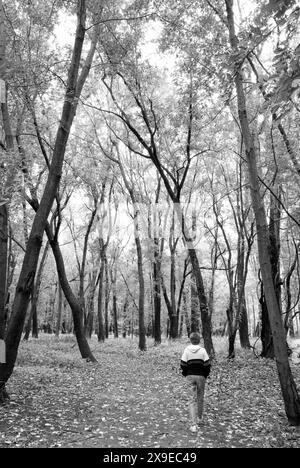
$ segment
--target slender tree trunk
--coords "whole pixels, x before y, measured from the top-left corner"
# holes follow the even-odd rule
[[[260,298],[261,312],[261,322],[260,335],[262,346],[261,356],[266,358],[273,359],[275,356],[274,352],[274,348],[272,334],[269,318],[267,305],[263,287],[261,284],[261,294]]]
[[[156,237],[154,237],[154,250],[153,273],[153,278],[154,296],[153,300],[154,304],[154,324],[153,328],[154,340],[155,345],[159,345],[161,342],[161,263],[159,249],[159,239]]]
[[[130,196],[134,210],[134,232],[137,255],[137,261],[139,284],[139,348],[142,352],[146,350],[146,339],[145,316],[145,283],[143,269],[143,259],[142,246],[140,238],[139,217],[140,214],[133,187],[129,182],[122,164],[119,153],[118,154],[119,158],[117,162],[118,162],[124,182]]]
[[[103,317],[104,293],[104,284],[105,262],[105,248],[102,244],[100,247],[100,268],[98,280],[98,314],[97,312],[98,320],[98,334],[97,332],[99,342],[104,342],[106,337],[105,322]]]
[[[184,314],[181,312],[179,316],[179,326],[178,337],[181,338],[183,333],[183,328],[184,318]]]
[[[184,290],[183,297],[183,310],[185,322],[186,327],[186,331],[188,336],[189,337],[191,333],[191,329],[190,320],[188,312],[187,303],[187,295],[185,291]]]
[[[8,356],[7,344],[5,339],[7,319],[7,298],[8,290],[7,286],[8,280],[8,242],[9,220],[9,204],[11,199],[16,171],[12,163],[4,177],[1,173],[0,188],[0,340],[1,346],[4,350],[5,355],[3,360],[7,362]],[[6,37],[7,33],[5,25],[5,13],[2,0],[0,0],[0,79],[2,79],[5,85],[5,96],[1,96],[1,106],[2,122],[5,138],[6,151],[10,156],[12,162],[14,159],[13,153],[14,145],[13,135],[11,128],[7,102],[5,75],[6,69]],[[6,392],[5,385],[7,379],[2,375],[1,370],[7,365],[3,362],[0,366],[0,404],[9,399],[8,393]]]
[[[241,227],[238,234],[239,238],[238,245],[237,272],[237,295],[238,299],[237,312],[239,314],[238,321],[237,319],[238,324],[240,343],[242,348],[250,348],[249,333],[248,323],[248,319],[245,296],[245,287],[247,272],[247,263],[249,256],[245,258],[245,243],[244,234]]]
[[[163,293],[164,298],[168,313],[167,326],[167,335],[169,338],[173,338],[171,334],[172,324],[174,315],[173,312],[172,304],[169,298],[164,281],[164,279],[162,275],[161,277],[161,282]]]
[[[93,272],[89,274],[89,291],[87,301],[87,313],[85,330],[85,334],[87,338],[91,338],[93,333],[94,327],[94,321],[95,311],[94,302],[95,294],[97,286],[97,272],[94,270]]]
[[[259,186],[259,179],[257,171],[256,152],[250,129],[247,113],[246,101],[243,86],[243,78],[241,64],[237,61],[235,69],[235,84],[237,95],[239,119],[241,126],[245,149],[248,168],[250,188],[252,200],[252,204],[255,215],[257,230],[257,241],[261,271],[273,339],[276,362],[287,418],[292,425],[300,425],[300,400],[294,380],[291,371],[289,363],[285,337],[280,308],[273,281],[272,266],[270,256],[270,242],[265,210]],[[233,0],[225,0],[226,4],[230,43],[235,56],[239,58],[239,53],[238,40],[235,32],[235,28],[233,12]]]
[[[195,283],[195,279],[193,273],[191,276],[190,290],[191,300],[191,312],[190,329],[191,333],[196,332],[200,333],[199,308],[199,304],[197,290]]]
[[[32,335],[34,338],[38,338],[38,329],[37,310],[37,306],[40,290],[44,268],[48,254],[49,250],[49,241],[47,241],[43,253],[37,272],[36,279],[33,291],[31,301],[31,308],[29,317],[27,323],[25,327],[25,331],[24,340],[28,340],[32,328]]]
[[[104,314],[105,336],[107,340],[109,336],[109,320],[108,316],[109,316],[108,312],[109,308],[110,290],[109,286],[109,282],[108,265],[107,258],[105,255],[104,259],[105,269],[105,302],[104,306],[105,306],[104,310]]]
[[[269,227],[270,249],[270,256],[272,271],[272,276],[278,303],[281,311],[281,288],[279,260],[280,256],[280,215],[281,215],[279,203],[271,194],[270,199],[270,216]],[[261,334],[262,348],[261,357],[274,358],[275,356],[272,333],[269,318],[268,310],[263,288],[263,282],[262,284],[262,296],[261,294],[262,302],[262,323]]]
[[[90,234],[94,221],[97,211],[97,207],[98,199],[94,196],[94,208],[91,214],[91,216],[87,226],[87,229],[85,234],[84,241],[82,257],[79,274],[79,299],[84,316],[86,322],[87,319],[86,314],[85,296],[84,292],[85,278],[85,269],[87,256],[88,246],[88,242]]]
[[[126,338],[128,327],[128,319],[127,314],[129,302],[128,299],[128,293],[125,298],[123,309],[123,319],[122,334],[123,338]]]
[[[245,298],[245,294],[243,293],[241,308],[239,324],[239,329],[240,343],[242,348],[250,348],[249,331],[248,320],[248,316]]]
[[[63,297],[62,288],[60,282],[58,284],[58,296],[57,313],[57,317],[55,329],[55,333],[56,337],[59,337],[61,327],[62,317],[62,311]]]
[[[237,329],[234,325],[234,307],[232,299],[231,299],[228,307],[226,310],[227,319],[228,327],[228,358],[232,360],[235,356],[235,341],[236,337]]]
[[[32,337],[37,339],[38,337],[39,332],[38,323],[38,314],[37,307],[37,303],[36,301],[35,305],[32,310]]]
[[[181,224],[183,236],[187,246],[190,260],[195,280],[199,303],[202,327],[202,332],[204,343],[206,350],[211,357],[215,356],[214,355],[214,349],[212,339],[212,331],[211,320],[208,308],[208,304],[202,275],[197,254],[192,241],[192,238],[188,231],[183,214],[182,209],[179,203],[175,203],[175,207],[177,214],[178,219]]]
[[[139,348],[142,352],[146,350],[146,338],[145,321],[144,314],[145,304],[144,306],[145,300],[145,289],[143,269],[143,261],[142,248],[140,238],[138,234],[138,226],[137,228],[135,238],[136,247],[137,251],[138,265],[139,287]]]
[[[172,246],[171,253],[171,257],[170,280],[170,294],[171,300],[172,314],[170,318],[170,337],[175,340],[178,336],[178,321],[176,303],[176,282],[175,259],[175,250]]]
[[[117,292],[116,279],[117,281],[116,274],[116,264],[111,271],[111,275],[112,295],[112,314],[113,328],[114,338],[118,338],[118,318],[117,297]]]

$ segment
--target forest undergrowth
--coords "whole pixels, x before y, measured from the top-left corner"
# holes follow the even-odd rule
[[[95,336],[91,341],[91,349],[98,360],[96,365],[80,359],[74,336],[62,335],[59,339],[52,335],[41,334],[39,339],[21,343],[16,367],[7,387],[11,398],[10,403],[0,408],[0,448],[109,447],[199,448],[240,447],[258,448],[283,447],[291,448],[300,446],[300,429],[288,425],[285,414],[279,386],[275,362],[257,357],[251,350],[238,349],[236,358],[230,362],[226,358],[226,341],[220,338],[214,340],[217,353],[206,388],[204,424],[196,435],[188,432],[187,397],[184,378],[179,371],[180,356],[188,341],[184,339],[174,342],[166,341],[156,348],[149,339],[147,352],[139,352],[136,339],[110,338],[100,345]],[[300,340],[294,340],[289,344],[294,350],[291,361],[292,370],[297,384],[300,389]]]

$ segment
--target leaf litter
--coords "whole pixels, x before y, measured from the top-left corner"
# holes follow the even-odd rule
[[[136,340],[111,338],[101,345],[93,338],[90,344],[97,359],[97,364],[88,363],[80,358],[73,337],[54,337],[42,335],[40,339],[21,343],[15,370],[7,385],[11,399],[8,405],[0,407],[0,448],[93,447],[160,447],[213,448],[226,447],[261,448],[280,447],[291,448],[300,446],[300,429],[288,425],[285,415],[275,363],[269,360],[254,357],[251,351],[240,350],[234,361],[227,361],[225,354],[218,353],[206,386],[204,421],[197,435],[188,432],[188,396],[185,389],[185,380],[179,372],[180,355],[187,341],[167,342],[155,347],[150,343],[147,351],[143,353],[138,350]],[[298,388],[300,383],[299,363],[290,362]]]

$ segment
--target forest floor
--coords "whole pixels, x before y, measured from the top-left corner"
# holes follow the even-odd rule
[[[230,363],[226,358],[226,343],[220,339],[215,340],[217,354],[206,388],[204,424],[197,434],[191,434],[188,429],[187,396],[184,384],[185,380],[178,371],[181,354],[188,341],[184,339],[174,343],[165,342],[156,348],[150,341],[146,352],[139,352],[136,339],[111,338],[99,345],[95,337],[91,341],[91,347],[98,360],[97,364],[88,363],[80,358],[74,336],[63,335],[59,338],[49,335],[41,334],[39,339],[21,343],[16,367],[7,387],[11,399],[9,404],[0,408],[0,447],[52,448],[57,447],[68,448],[87,447],[115,448],[119,447],[142,448],[215,448],[226,447],[259,448],[282,447],[292,448],[300,446],[300,429],[288,425],[285,415],[275,363],[255,356],[251,350],[238,350],[236,359]],[[294,350],[291,368],[300,392],[300,340],[295,340],[290,344]]]

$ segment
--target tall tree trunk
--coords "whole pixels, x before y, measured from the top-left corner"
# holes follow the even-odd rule
[[[40,290],[42,279],[43,272],[49,250],[49,241],[47,241],[43,253],[38,269],[31,299],[31,308],[29,317],[27,323],[25,327],[25,331],[24,340],[29,340],[30,332],[32,328],[32,335],[34,338],[38,338],[38,329],[37,310],[37,306]]]
[[[242,348],[250,348],[249,332],[248,319],[247,307],[246,306],[245,294],[243,292],[242,302],[240,308],[241,306],[239,325],[239,329],[240,343]]]
[[[178,336],[178,321],[176,303],[176,282],[175,259],[175,248],[171,247],[171,252],[170,279],[170,292],[171,302],[172,314],[170,318],[170,338],[175,340]]]
[[[190,329],[191,333],[196,332],[200,333],[199,312],[199,304],[197,290],[195,283],[195,279],[193,273],[191,276],[190,290],[191,302],[191,312]]]
[[[239,122],[240,121],[247,161],[252,202],[252,204],[255,215],[257,230],[257,240],[260,265],[272,334],[277,367],[287,418],[292,425],[300,425],[300,400],[294,380],[291,371],[288,358],[285,336],[280,309],[277,298],[273,280],[272,267],[270,256],[270,247],[269,230],[267,224],[265,209],[260,191],[258,172],[257,173],[256,151],[250,129],[247,113],[246,100],[243,85],[243,80],[242,65],[237,58],[235,69],[235,84],[237,95]],[[239,44],[235,31],[235,27],[233,9],[233,0],[226,0],[226,6],[230,43],[235,57],[239,57]]]
[[[229,303],[226,311],[228,326],[228,343],[229,347],[228,352],[228,358],[233,359],[235,356],[235,342],[237,330],[237,325],[238,321],[237,316],[238,311],[237,309],[236,292],[234,284],[234,273],[231,268],[231,264],[229,264],[228,278],[229,288]]]
[[[87,319],[86,314],[85,296],[84,292],[85,276],[85,270],[87,255],[88,246],[88,242],[90,234],[94,221],[97,211],[97,205],[98,201],[97,197],[94,197],[94,208],[92,211],[90,219],[88,223],[87,228],[84,239],[83,251],[79,274],[79,299],[84,316],[86,322]]]
[[[136,247],[137,253],[139,284],[139,348],[142,352],[146,350],[146,337],[145,320],[144,316],[145,290],[144,278],[143,269],[143,259],[141,243],[140,238],[138,232],[138,226],[137,228],[135,238]]]
[[[117,292],[116,279],[117,281],[116,274],[116,266],[115,264],[113,268],[111,271],[111,275],[112,295],[112,316],[113,328],[114,338],[118,338],[118,318],[117,297]]]
[[[123,338],[126,338],[126,336],[128,328],[128,318],[127,314],[129,302],[128,297],[128,293],[125,298],[123,309],[123,319],[122,334]]]
[[[60,282],[58,284],[58,295],[57,314],[57,318],[55,328],[55,334],[58,338],[59,336],[61,327],[62,317],[62,311],[63,297],[62,288]]]
[[[240,343],[242,348],[250,348],[249,333],[248,323],[248,319],[245,296],[245,285],[247,273],[247,263],[249,255],[245,258],[245,240],[243,231],[242,226],[238,233],[239,238],[238,243],[237,271],[237,294],[238,300],[237,311],[238,315],[239,313],[238,324]]]
[[[189,338],[191,332],[190,317],[189,317],[187,305],[187,295],[185,291],[184,290],[183,297],[183,309],[185,321],[187,334]]]
[[[154,249],[153,272],[153,281],[154,295],[153,299],[154,307],[154,323],[153,327],[154,341],[155,345],[159,345],[161,342],[161,264],[159,248],[159,239],[156,237],[154,237]]]
[[[272,334],[269,318],[267,304],[262,283],[261,286],[261,295],[259,300],[261,308],[261,322],[260,335],[262,346],[261,356],[266,358],[273,359],[275,356],[274,352],[274,348]]]
[[[139,348],[142,352],[146,350],[146,339],[145,316],[145,283],[143,269],[143,259],[142,246],[140,238],[139,216],[140,214],[133,187],[129,182],[126,175],[125,171],[123,167],[118,149],[117,148],[118,156],[118,160],[116,161],[119,165],[124,183],[130,196],[134,210],[134,232],[137,255],[137,261],[139,284]]]
[[[230,301],[228,308],[226,310],[228,329],[228,358],[232,360],[235,356],[235,341],[236,337],[237,329],[234,325],[234,308],[233,301]]]
[[[97,313],[98,319],[98,329],[97,334],[99,342],[104,342],[106,337],[105,324],[103,316],[104,294],[104,284],[105,262],[105,246],[100,244],[100,269],[98,279],[98,309]]]
[[[175,206],[179,222],[181,223],[183,235],[185,241],[187,246],[190,260],[195,280],[199,303],[202,327],[202,332],[204,343],[206,350],[211,357],[215,356],[214,355],[214,349],[212,339],[212,331],[211,320],[208,308],[208,304],[202,275],[196,251],[192,241],[192,238],[189,234],[182,211],[180,204],[176,203]]]
[[[270,213],[269,228],[270,250],[270,257],[272,272],[272,276],[278,303],[281,311],[281,292],[280,269],[279,265],[280,251],[280,216],[281,214],[279,202],[275,199],[273,195],[270,195]],[[262,285],[262,323],[261,334],[262,348],[261,357],[274,358],[275,356],[272,333],[271,326],[270,326],[268,310],[263,288],[263,282]]]
[[[37,306],[37,302],[35,302],[35,305],[32,310],[32,337],[37,339],[38,337],[39,332],[38,321],[38,315]]]
[[[8,242],[9,220],[9,204],[11,199],[15,176],[16,169],[12,163],[4,177],[1,173],[0,190],[0,341],[1,347],[4,351],[3,361],[6,361],[8,356],[7,346],[5,338],[7,318],[7,298],[8,290],[7,286],[8,280]],[[5,13],[2,0],[0,0],[0,78],[4,84],[4,90],[5,95],[1,96],[1,106],[2,122],[5,138],[5,148],[7,153],[11,153],[11,161],[14,160],[13,152],[14,148],[14,143],[7,103],[6,83],[5,78],[6,68],[6,40]],[[5,362],[0,365],[0,404],[9,398],[5,388],[5,383],[7,379],[3,378],[1,374],[1,370],[4,366]]]
[[[108,265],[107,258],[105,255],[104,259],[105,269],[105,297],[104,312],[105,336],[107,340],[109,336],[109,313],[108,315],[109,308],[110,290],[109,286],[109,282]]]
[[[97,273],[94,269],[93,272],[89,274],[89,291],[87,301],[87,311],[85,329],[85,334],[87,338],[91,338],[93,333],[94,325],[94,317],[95,313],[94,302],[95,295],[97,284]]]
[[[176,308],[175,298],[172,300],[169,298],[164,281],[163,276],[161,276],[161,282],[163,293],[164,298],[168,313],[167,328],[167,336],[171,339],[176,339],[178,336],[179,310],[180,304]],[[172,281],[170,281],[170,289],[172,289]],[[172,264],[171,266],[171,271],[172,269]]]

